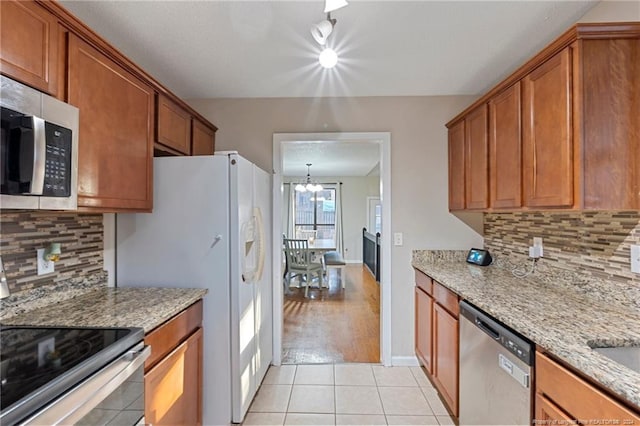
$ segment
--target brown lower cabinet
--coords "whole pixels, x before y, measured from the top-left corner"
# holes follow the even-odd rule
[[[435,303],[433,321],[434,351],[435,357],[433,377],[437,387],[452,413],[457,417],[459,412],[458,407],[459,358],[459,322],[458,317],[451,314],[438,303]]]
[[[427,371],[429,377],[440,394],[450,412],[453,416],[458,417],[459,412],[458,399],[459,367],[459,297],[454,293],[436,281],[416,269],[415,308],[415,350],[416,354]]]
[[[547,424],[543,420],[568,420],[574,423],[565,424],[579,424],[574,421],[580,421],[584,424],[602,424],[605,420],[608,424],[631,425],[640,425],[640,412],[615,399],[607,391],[588,382],[569,369],[544,354],[536,352],[536,380],[535,419],[538,424]]]
[[[202,425],[203,332],[202,325],[202,301],[199,301],[145,336],[145,343],[152,347],[152,352],[145,365],[145,423],[156,425]]]
[[[419,287],[415,287],[415,319],[416,323],[415,332],[415,350],[416,354],[422,363],[424,367],[429,373],[433,374],[433,347],[432,330],[434,302],[432,297]]]

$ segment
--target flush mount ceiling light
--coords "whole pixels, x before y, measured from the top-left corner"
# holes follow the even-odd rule
[[[323,191],[323,186],[317,183],[316,184],[312,183],[310,176],[310,167],[313,163],[306,163],[308,170],[306,181],[297,184],[294,189],[299,192],[307,192],[305,191],[314,192]]]
[[[327,13],[341,8],[348,5],[348,2],[345,0],[326,0],[325,3],[325,7],[324,12]]]
[[[320,54],[319,58],[319,62],[321,66],[328,69],[333,67],[338,63],[338,58],[337,54],[333,49],[329,48],[325,48]]]

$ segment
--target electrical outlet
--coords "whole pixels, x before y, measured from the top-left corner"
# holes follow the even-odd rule
[[[533,240],[534,256],[531,256],[536,258],[543,257],[543,239],[540,237],[534,237]]]
[[[51,261],[44,260],[44,254],[45,250],[45,248],[37,249],[37,276],[52,273],[55,271],[55,263]]]
[[[631,261],[631,271],[636,273],[640,273],[640,245],[631,245],[631,255],[630,253]]]
[[[402,246],[403,244],[403,233],[399,232],[395,233],[394,234],[394,245],[397,246]]]

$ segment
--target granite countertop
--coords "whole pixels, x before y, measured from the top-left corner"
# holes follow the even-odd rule
[[[152,330],[205,296],[207,289],[145,288],[102,287],[69,299],[58,301],[52,295],[50,304],[1,320],[2,325],[58,326],[99,327],[142,327],[146,333]]]
[[[486,267],[470,265],[463,261],[447,260],[427,260],[414,256],[413,266],[458,294],[465,299],[531,340],[539,346],[629,402],[640,407],[640,374],[595,352],[591,347],[616,346],[640,346],[640,311],[629,307],[615,305],[572,290],[565,286],[532,277],[521,279],[514,277],[511,271],[493,265]]]

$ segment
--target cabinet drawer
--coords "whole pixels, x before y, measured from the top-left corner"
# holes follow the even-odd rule
[[[198,329],[189,338],[163,359],[145,375],[145,424],[160,425],[202,425],[202,364],[203,348],[202,329]]]
[[[544,395],[572,417],[578,419],[604,419],[619,420],[621,424],[640,424],[640,415],[628,409],[601,390],[590,384],[559,364],[542,354],[536,352],[536,371],[537,393]]]
[[[420,288],[433,297],[433,282],[432,278],[421,272],[415,269],[415,280],[416,286]]]
[[[146,344],[151,346],[151,354],[145,363],[145,372],[151,368],[159,361],[175,348],[202,324],[202,315],[203,302],[200,300],[168,321],[146,335],[144,340]]]
[[[459,315],[459,300],[457,295],[453,292],[442,285],[436,281],[434,284],[434,293],[437,304],[438,303],[453,315],[457,318]]]

